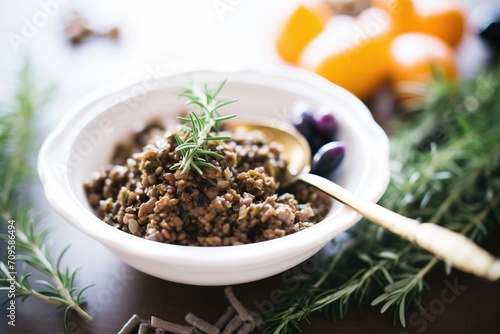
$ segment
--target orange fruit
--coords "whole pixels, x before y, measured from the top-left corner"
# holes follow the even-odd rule
[[[383,9],[387,11],[391,17],[392,23],[393,21],[394,28],[397,33],[401,33],[411,31],[415,28],[415,22],[416,16],[412,0],[372,0],[372,5]]]
[[[463,10],[457,0],[414,0],[414,8],[416,17],[415,24],[415,30],[419,32],[430,34],[444,40],[452,46],[454,46],[458,44],[462,38],[466,27],[466,17]]]
[[[316,37],[306,46],[299,59],[300,66],[313,71],[321,75],[336,84],[350,91],[361,99],[366,100],[371,96],[383,81],[387,72],[388,57],[387,52],[389,43],[393,35],[392,24],[387,12],[379,8],[371,7],[362,12],[356,19],[349,19],[344,16],[338,17],[334,16],[323,32]]]
[[[460,5],[458,0],[373,0],[372,4],[388,11],[394,23],[395,29],[401,33],[406,32],[420,32],[433,35],[444,40],[453,46],[457,45],[460,41],[466,28],[466,16]]]
[[[389,49],[389,55],[391,63],[389,68],[391,78],[395,85],[395,89],[397,94],[402,98],[402,93],[398,88],[402,83],[407,82],[428,83],[432,78],[434,68],[442,73],[443,77],[449,80],[454,80],[457,76],[457,68],[454,50],[451,46],[441,39],[428,34],[416,33],[405,33],[396,37],[391,43]]]
[[[276,49],[281,58],[291,63],[296,63],[303,48],[316,36],[323,30],[327,20],[331,15],[329,8],[323,1],[318,5],[312,6],[298,5],[289,17],[283,23],[279,31],[276,41]]]

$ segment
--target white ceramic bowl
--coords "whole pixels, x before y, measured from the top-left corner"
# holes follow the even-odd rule
[[[100,242],[124,262],[141,271],[166,280],[197,285],[228,285],[258,280],[287,270],[312,256],[337,235],[354,225],[360,218],[359,214],[336,202],[326,218],[311,228],[282,238],[248,245],[213,247],[194,247],[163,244],[136,237],[115,229],[100,220],[88,204],[82,185],[92,173],[108,162],[116,143],[128,139],[138,122],[146,122],[155,118],[173,119],[184,105],[175,95],[176,90],[191,82],[216,84],[228,79],[222,95],[240,99],[237,103],[225,107],[224,111],[250,116],[265,116],[271,120],[289,120],[291,105],[298,100],[308,100],[315,107],[329,105],[340,125],[339,138],[346,143],[346,155],[335,175],[336,182],[366,200],[377,201],[386,189],[389,178],[389,146],[387,136],[374,121],[368,109],[356,97],[345,90],[310,72],[294,68],[279,67],[271,71],[254,71],[222,72],[198,71],[155,78],[129,85],[124,88],[91,96],[78,103],[47,138],[40,151],[38,166],[45,193],[51,205],[63,218],[83,232]]]

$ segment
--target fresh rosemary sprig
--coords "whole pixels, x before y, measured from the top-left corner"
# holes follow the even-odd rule
[[[429,87],[423,108],[399,125],[391,140],[393,147],[391,182],[380,203],[384,206],[405,215],[438,224],[460,233],[477,242],[500,228],[500,68],[496,68],[469,82],[462,82],[456,85],[446,83],[438,79]],[[287,300],[275,308],[272,314],[267,315],[265,333],[288,333],[305,321],[311,313],[321,311],[343,318],[350,303],[381,307],[381,313],[389,312],[405,327],[407,311],[420,306],[420,300],[427,287],[425,280],[427,274],[441,263],[436,257],[362,219],[350,232],[351,238],[340,253],[323,258],[318,257],[314,259],[322,269],[306,278],[297,277],[301,284],[299,289],[285,289]],[[448,274],[451,268],[444,265]]]
[[[61,262],[68,247],[63,250],[55,261],[51,258],[47,240],[50,229],[37,227],[40,217],[32,214],[31,209],[21,202],[21,190],[29,174],[30,167],[27,160],[33,132],[31,126],[36,111],[44,105],[52,94],[50,89],[40,90],[34,84],[34,79],[30,66],[26,65],[20,73],[20,81],[14,105],[0,113],[0,141],[2,149],[0,153],[0,165],[2,172],[0,176],[0,203],[2,220],[0,238],[10,246],[11,255],[15,253],[15,262],[8,258],[6,252],[5,257],[0,264],[0,290],[10,291],[12,282],[15,287],[15,298],[19,298],[23,301],[28,297],[32,296],[66,309],[64,316],[64,328],[68,334],[71,330],[69,324],[70,311],[73,310],[88,320],[93,320],[82,308],[84,291],[91,286],[85,287],[79,291],[75,286],[75,279],[79,270],[61,269]],[[36,288],[30,281],[32,274],[28,269],[33,269],[46,276],[49,280],[35,280]],[[13,227],[7,229],[11,221]],[[9,296],[4,303],[9,301]]]
[[[184,139],[175,133],[174,136],[178,145],[175,150],[180,153],[182,157],[181,161],[173,165],[170,169],[174,170],[181,169],[183,173],[188,171],[192,168],[196,170],[199,174],[203,174],[201,167],[205,167],[216,168],[210,161],[210,157],[225,158],[217,153],[207,149],[208,141],[217,140],[227,140],[231,138],[227,136],[220,136],[221,122],[236,116],[235,114],[225,116],[221,116],[219,112],[220,108],[236,101],[234,100],[223,101],[218,99],[218,95],[222,89],[226,81],[223,81],[216,90],[210,90],[207,85],[200,87],[192,85],[182,90],[178,96],[189,98],[185,105],[195,104],[201,108],[202,113],[199,115],[193,111],[188,112],[188,118],[182,117],[177,118],[182,121],[191,126],[185,132]]]

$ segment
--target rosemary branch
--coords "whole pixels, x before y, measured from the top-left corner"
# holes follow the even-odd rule
[[[178,145],[174,151],[180,152],[182,157],[181,161],[173,165],[170,169],[174,170],[181,169],[183,173],[188,171],[192,168],[196,170],[199,174],[203,174],[201,167],[216,168],[210,161],[210,157],[223,158],[223,156],[206,148],[209,141],[231,139],[227,136],[220,136],[221,122],[228,119],[235,118],[235,114],[223,116],[218,112],[220,108],[238,100],[233,100],[223,101],[218,99],[218,95],[227,81],[223,81],[216,90],[210,90],[207,85],[201,88],[197,86],[192,85],[182,90],[179,94],[179,96],[188,98],[186,105],[194,104],[200,107],[202,111],[200,115],[191,110],[188,114],[188,118],[182,117],[178,117],[178,119],[190,125],[190,128],[186,129],[184,139],[177,134],[173,134]]]
[[[0,290],[10,291],[12,282],[15,287],[15,296],[23,301],[31,296],[67,309],[64,314],[64,326],[66,333],[70,332],[69,320],[70,310],[74,310],[88,321],[93,319],[81,308],[84,303],[83,294],[90,285],[78,290],[74,285],[79,270],[61,269],[61,262],[68,246],[61,252],[56,261],[52,260],[46,239],[51,229],[37,227],[40,217],[32,214],[31,210],[21,203],[20,198],[21,188],[28,176],[30,168],[27,160],[32,134],[31,123],[37,110],[47,102],[52,94],[51,89],[39,90],[34,84],[33,74],[29,65],[25,65],[20,73],[20,81],[14,105],[0,115],[0,141],[2,148],[0,152],[0,166],[5,172],[0,174],[0,205],[2,221],[2,231],[0,239],[9,244],[9,250],[15,253],[15,262],[8,260],[7,254],[0,264]],[[38,287],[33,287],[30,281],[32,273],[28,271],[29,267],[48,277],[49,281],[40,279],[34,281]],[[6,229],[11,221],[15,229]],[[24,264],[23,268],[18,268],[20,263]],[[8,297],[4,302],[8,302]]]
[[[16,261],[24,263],[49,277],[52,283],[44,280],[36,280],[35,282],[45,288],[44,290],[37,290],[32,287],[28,279],[33,274],[29,273],[21,273],[20,277],[12,276],[12,271],[7,268],[6,262],[0,262],[0,275],[1,281],[0,288],[7,290],[8,285],[4,285],[4,280],[8,282],[15,281],[16,295],[24,300],[28,297],[33,296],[50,303],[54,304],[59,307],[64,307],[74,310],[86,319],[91,321],[93,319],[82,309],[83,299],[83,292],[92,285],[82,288],[75,297],[73,293],[77,290],[74,287],[74,281],[78,273],[79,269],[71,271],[67,268],[66,270],[61,270],[61,262],[66,251],[68,250],[69,246],[62,251],[55,262],[51,259],[49,250],[46,246],[46,236],[50,233],[50,229],[37,227],[39,219],[33,216],[29,210],[24,210],[16,214],[16,249],[24,253],[16,255]],[[68,323],[70,319],[64,319],[65,327]],[[1,235],[1,239],[6,239],[5,235]],[[66,312],[65,317],[70,315]]]
[[[496,68],[471,81],[454,85],[437,80],[433,86],[428,87],[426,103],[422,109],[398,125],[399,130],[392,137],[393,168],[390,185],[380,203],[387,208],[408,216],[435,223],[461,233],[477,243],[500,228],[500,112],[500,68]],[[304,279],[299,289],[285,290],[287,300],[275,308],[272,314],[267,315],[265,333],[288,333],[300,328],[300,324],[313,312],[324,311],[343,318],[351,301],[364,305],[381,306],[380,313],[392,313],[404,328],[406,321],[406,313],[413,308],[421,308],[420,301],[428,287],[425,281],[427,275],[443,263],[432,255],[383,230],[366,220],[361,220],[350,232],[352,238],[342,251],[326,259],[318,258],[320,268],[325,268]]]

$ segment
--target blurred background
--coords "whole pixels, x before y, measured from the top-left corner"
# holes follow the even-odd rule
[[[397,64],[400,69],[389,69],[404,50],[413,53],[404,46],[407,42],[419,51],[433,51],[414,56],[416,63],[435,58],[449,76],[472,76],[491,58],[491,48],[477,35],[497,17],[500,7],[497,1],[475,0],[422,1],[417,19],[411,17],[416,15],[406,8],[405,1],[383,0],[278,1],[210,0],[163,1],[103,0],[99,1],[53,0],[22,1],[4,0],[0,6],[0,60],[0,97],[8,96],[17,70],[25,58],[30,58],[39,77],[58,85],[58,98],[41,121],[40,127],[49,131],[69,106],[85,94],[104,85],[142,78],[153,73],[164,74],[188,69],[217,68],[226,70],[270,66],[285,63],[308,68],[321,74],[352,91],[365,101],[370,102],[376,92],[389,81],[414,79],[417,65]],[[439,39],[438,43],[433,39],[406,38],[391,50],[391,42],[405,32],[418,32]],[[372,8],[360,14],[367,7],[378,7],[378,11]],[[404,66],[414,66],[405,71]]]
[[[1,92],[6,95],[13,85],[12,79],[26,57],[30,58],[38,75],[42,78],[58,85],[58,98],[48,114],[43,117],[41,127],[50,130],[69,106],[85,94],[102,86],[142,78],[153,73],[162,74],[189,68],[222,67],[226,69],[278,62],[272,43],[276,17],[290,9],[290,4],[269,5],[264,1],[235,1],[219,10],[214,7],[214,1],[163,1],[159,0],[137,1],[25,1],[21,2],[8,0],[0,4],[1,26]],[[73,44],[65,31],[77,12],[81,17],[94,32],[77,45]],[[115,27],[117,32],[116,38],[95,35],[105,34]]]

